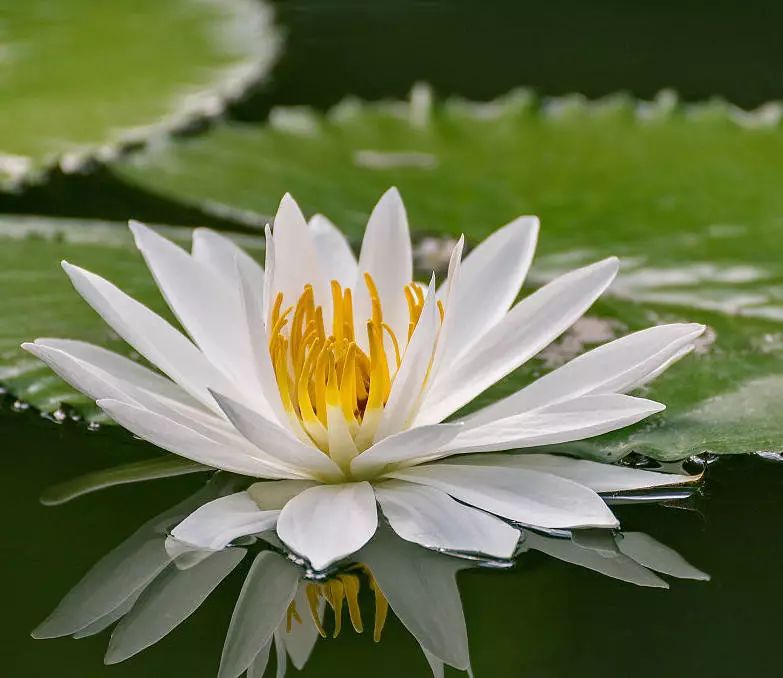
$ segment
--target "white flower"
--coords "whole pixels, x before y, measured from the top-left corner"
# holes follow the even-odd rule
[[[665,408],[659,403],[627,395],[691,350],[703,325],[677,324],[649,328],[590,351],[510,396],[449,423],[442,422],[547,346],[577,320],[612,282],[619,264],[613,257],[563,275],[513,305],[532,259],[538,233],[538,219],[522,216],[497,231],[461,261],[462,238],[453,250],[447,280],[439,287],[412,282],[411,245],[405,209],[394,188],[382,197],[369,219],[358,262],[341,232],[319,215],[308,224],[293,199],[285,195],[266,239],[266,271],[229,240],[206,229],[195,230],[191,254],[139,223],[131,224],[137,243],[167,303],[190,338],[101,277],[65,262],[63,266],[77,290],[119,335],[166,376],[96,346],[70,340],[44,339],[23,346],[90,397],[112,418],[137,435],[165,449],[211,467],[261,479],[247,490],[213,501],[192,513],[172,532],[179,540],[218,550],[238,537],[276,527],[280,539],[319,570],[360,549],[376,533],[378,504],[393,529],[403,538],[430,547],[510,557],[519,533],[499,517],[542,528],[616,527],[617,520],[598,494],[687,482],[690,477],[642,471],[546,454],[458,457],[465,454],[551,445],[591,437],[629,425]]]

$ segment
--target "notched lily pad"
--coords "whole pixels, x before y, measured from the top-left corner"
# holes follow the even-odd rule
[[[126,181],[206,210],[228,210],[252,225],[266,222],[283,192],[291,191],[308,212],[323,212],[356,238],[376,197],[392,183],[401,188],[414,229],[419,235],[436,236],[421,253],[423,259],[437,258],[440,242],[464,233],[474,243],[519,214],[538,214],[542,221],[540,252],[530,276],[535,286],[566,270],[613,253],[622,257],[621,275],[592,313],[605,325],[629,331],[657,323],[683,320],[707,323],[709,329],[695,352],[645,390],[645,396],[666,402],[670,410],[638,428],[593,441],[618,456],[636,448],[662,458],[678,458],[697,451],[735,452],[783,448],[774,431],[778,411],[775,375],[782,375],[783,267],[778,246],[783,222],[781,105],[772,103],[750,113],[719,101],[682,106],[671,93],[662,93],[653,103],[619,96],[592,103],[577,95],[540,101],[527,92],[517,92],[492,103],[435,102],[427,89],[419,87],[409,101],[371,104],[347,100],[323,116],[307,109],[275,110],[264,127],[231,123],[220,125],[201,136],[171,142],[125,158],[113,168]],[[551,350],[485,394],[473,407],[510,392],[548,368],[575,343],[588,348],[590,343],[571,333]],[[737,406],[731,419],[715,408],[725,398]],[[756,405],[769,402],[762,415]]]
[[[238,96],[268,72],[279,42],[271,25],[271,11],[259,0],[170,0],[117,0],[97,3],[86,0],[26,0],[22,2],[4,2],[0,25],[0,108],[0,187],[11,187],[33,179],[58,162],[65,171],[77,169],[89,158],[112,158],[121,147],[149,139],[152,135],[184,126],[195,119],[220,114],[227,101]]]

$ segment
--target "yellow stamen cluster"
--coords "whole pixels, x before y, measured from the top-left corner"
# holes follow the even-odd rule
[[[364,628],[359,603],[359,594],[361,586],[360,574],[366,577],[375,599],[375,614],[373,638],[376,643],[380,641],[388,611],[388,603],[371,572],[364,565],[357,565],[349,571],[323,582],[309,582],[305,589],[310,615],[321,637],[328,637],[321,616],[321,600],[325,601],[334,613],[334,621],[333,638],[339,637],[342,627],[343,605],[346,604],[350,621],[356,633],[362,633]],[[296,603],[292,602],[287,610],[286,623],[287,632],[291,632],[294,622],[302,624],[302,619],[296,607]]]
[[[371,316],[366,322],[366,351],[360,347],[354,322],[352,289],[343,287],[335,280],[331,281],[332,318],[329,324],[320,305],[316,305],[313,287],[307,284],[295,305],[284,308],[282,292],[275,299],[269,319],[269,349],[276,378],[284,406],[297,430],[330,456],[353,457],[371,444],[379,414],[388,400],[393,379],[400,364],[404,348],[383,316],[381,301],[374,281],[368,273],[363,277],[370,297]],[[424,295],[420,286],[410,282],[404,289],[410,316],[406,346],[416,326],[424,304]]]

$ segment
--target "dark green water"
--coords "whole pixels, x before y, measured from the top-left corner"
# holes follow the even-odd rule
[[[783,50],[778,31],[783,13],[778,3],[591,3],[561,1],[552,3],[400,2],[280,2],[278,15],[288,31],[287,48],[269,86],[250,95],[232,110],[237,119],[259,120],[273,104],[329,105],[350,93],[367,98],[402,96],[417,79],[432,82],[437,92],[486,99],[526,84],[546,94],[579,91],[595,97],[623,89],[644,97],[670,85],[691,101],[717,93],[747,107],[781,96],[780,72]],[[468,571],[459,576],[474,668],[478,678],[522,676],[775,676],[783,583],[780,579],[783,545],[779,532],[783,500],[783,464],[752,458],[726,458],[712,465],[699,494],[681,505],[630,505],[616,510],[625,528],[649,533],[713,577],[710,582],[672,580],[670,590],[644,589],[533,553],[525,554],[511,572]],[[28,635],[94,562],[151,517],[197,490],[204,479],[195,476],[116,488],[57,507],[41,507],[37,496],[48,486],[79,474],[155,454],[152,448],[113,428],[90,432],[77,423],[56,424],[31,412],[14,412],[9,400],[0,409],[6,458],[5,485],[0,506],[6,522],[1,563],[6,598],[2,620],[3,674],[13,678],[117,676],[215,676],[230,615],[249,562],[243,563],[187,622],[157,645],[124,664],[107,668],[101,664],[109,634],[83,640],[33,641]],[[208,222],[204,215],[122,188],[99,172],[83,177],[57,177],[48,185],[0,199],[2,211],[126,218],[129,214],[152,221],[179,223]],[[379,646],[350,632],[319,644],[303,676],[427,676],[428,670],[416,643],[393,617]]]
[[[643,531],[674,549],[713,578],[708,582],[670,579],[670,590],[641,588],[533,552],[522,555],[512,572],[469,570],[459,578],[476,676],[604,676],[767,675],[777,656],[775,643],[783,589],[779,574],[783,548],[779,535],[783,464],[753,458],[725,458],[712,465],[698,495],[674,505],[633,505],[616,508],[625,529]],[[93,563],[152,517],[190,495],[204,480],[194,476],[115,488],[84,497],[59,507],[42,507],[36,497],[47,486],[82,472],[154,454],[153,448],[114,428],[91,432],[73,423],[57,425],[32,413],[15,413],[4,407],[6,449],[10,458],[2,505],[7,532],[3,544],[2,572],[6,587],[3,629],[5,675],[40,677],[136,676],[157,675],[206,677],[215,675],[230,616],[250,560],[242,563],[192,617],[159,644],[118,666],[101,665],[109,633],[88,639],[31,640],[29,633]],[[427,676],[429,671],[413,638],[391,617],[380,644],[346,631],[336,640],[320,640],[303,676]],[[372,618],[370,600],[363,600],[367,617]]]

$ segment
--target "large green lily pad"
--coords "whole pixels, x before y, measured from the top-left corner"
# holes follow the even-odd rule
[[[615,458],[637,449],[662,459],[679,458],[701,450],[729,453],[783,448],[773,425],[783,411],[779,396],[783,379],[783,272],[777,239],[783,222],[783,165],[776,161],[783,149],[783,136],[770,111],[744,115],[720,103],[678,109],[667,97],[645,105],[622,98],[591,104],[574,97],[541,105],[522,93],[491,104],[449,103],[434,107],[421,89],[409,104],[343,104],[322,118],[309,111],[277,111],[264,128],[226,123],[196,137],[176,139],[134,155],[114,166],[120,176],[148,189],[206,209],[229,209],[249,222],[261,222],[289,189],[310,213],[320,210],[345,227],[355,240],[375,199],[390,184],[401,186],[418,243],[427,235],[452,236],[464,231],[472,243],[519,213],[539,213],[543,223],[540,252],[530,278],[534,286],[569,268],[614,253],[624,260],[618,280],[585,320],[541,356],[479,398],[472,408],[505,394],[595,344],[655,323],[686,320],[706,323],[710,328],[695,352],[657,380],[643,394],[667,403],[669,411],[632,429],[568,449]],[[7,347],[4,379],[13,391],[42,409],[52,409],[62,399],[75,403],[88,415],[92,411],[50,375],[13,351],[13,342],[43,334],[112,340],[65,284],[55,262],[64,252],[78,264],[96,268],[143,298],[157,298],[137,256],[127,257],[127,241],[106,255],[107,240],[126,238],[108,226],[90,247],[76,246],[71,235],[33,248],[24,238],[2,248],[10,281],[26,257],[25,275],[53,295],[49,314],[33,309],[23,334],[16,325],[3,333]],[[22,294],[15,303],[30,310]],[[95,227],[83,226],[82,237]]]
[[[58,161],[65,171],[77,168],[89,157],[112,157],[121,146],[146,140],[154,133],[183,126],[195,118],[220,113],[227,100],[239,95],[268,71],[278,43],[270,24],[270,13],[263,2],[250,0],[114,0],[105,3],[88,0],[2,0],[0,21],[0,184],[7,187],[32,178]]]

